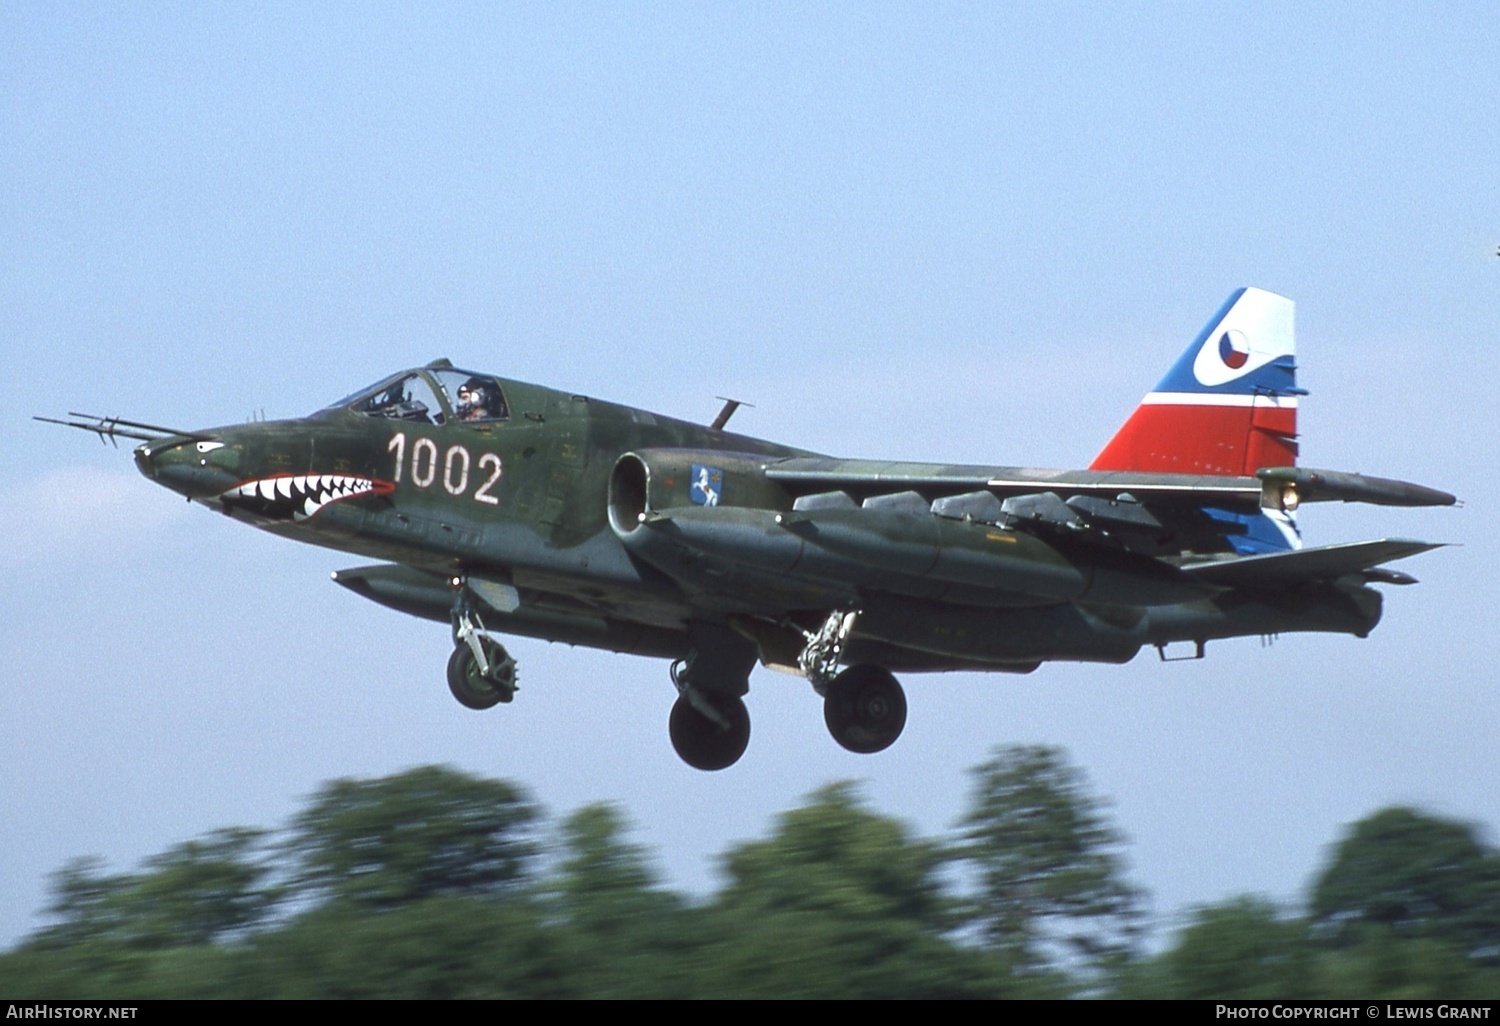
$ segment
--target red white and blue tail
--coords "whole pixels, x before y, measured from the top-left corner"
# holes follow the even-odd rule
[[[1251,475],[1263,467],[1295,466],[1298,450],[1296,422],[1299,397],[1307,393],[1296,386],[1294,303],[1286,298],[1257,288],[1242,288],[1233,294],[1092,463],[1089,469],[1236,476]],[[1206,515],[1237,526],[1225,538],[1232,549],[1246,555],[1301,548],[1301,538],[1292,514],[1276,511],[1248,514],[1205,508]]]
[[[1250,475],[1262,467],[1295,465],[1297,453],[1296,421],[1298,398],[1306,393],[1295,385],[1294,303],[1286,298],[1257,288],[1243,288],[1234,293],[1090,465],[1092,470],[1123,470],[1232,476]]]

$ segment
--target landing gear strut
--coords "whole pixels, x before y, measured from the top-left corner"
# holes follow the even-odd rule
[[[864,754],[878,752],[890,746],[903,731],[907,714],[907,704],[901,685],[889,671],[873,665],[858,665],[841,672],[827,685],[824,707],[825,722],[833,738],[843,747],[853,752]]]
[[[803,633],[807,643],[798,658],[799,668],[820,695],[824,694],[834,677],[845,646],[859,615],[858,611],[835,610],[831,612],[817,631]]]
[[[838,667],[859,615],[858,610],[833,610],[816,631],[803,631],[806,643],[798,659],[799,667],[818,693],[824,697],[825,724],[836,742],[849,751],[864,754],[879,752],[890,746],[900,735],[906,722],[907,705],[903,689],[891,672],[875,665],[857,665],[839,672]]]
[[[502,645],[484,633],[484,626],[466,588],[461,587],[455,597],[452,615],[455,647],[447,665],[447,678],[450,690],[456,699],[468,708],[482,711],[502,702],[511,702],[517,689],[517,663]]]

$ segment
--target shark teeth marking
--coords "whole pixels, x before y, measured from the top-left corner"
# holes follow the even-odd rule
[[[394,490],[394,484],[374,479],[340,474],[323,474],[287,475],[283,474],[244,482],[222,493],[220,498],[230,505],[236,505],[266,517],[299,521],[309,519],[329,505],[347,499],[372,494],[388,494]]]

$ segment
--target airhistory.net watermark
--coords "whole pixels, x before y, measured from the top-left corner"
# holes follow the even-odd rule
[[[135,1019],[138,1006],[107,1005],[109,1006],[41,1003],[9,1003],[6,1008],[5,1019]]]

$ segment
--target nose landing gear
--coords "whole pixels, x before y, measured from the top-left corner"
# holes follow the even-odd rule
[[[449,688],[455,698],[467,708],[478,710],[488,709],[499,703],[512,701],[516,688],[516,661],[500,643],[486,636],[481,636],[479,640],[485,669],[468,644],[461,643],[456,646],[448,662],[447,677]]]
[[[517,663],[502,645],[484,633],[484,626],[468,595],[467,588],[460,588],[455,598],[452,616],[455,648],[448,662],[447,677],[449,688],[456,699],[467,708],[481,710],[512,701],[517,687]]]

